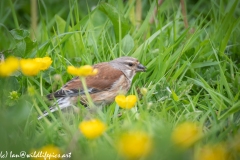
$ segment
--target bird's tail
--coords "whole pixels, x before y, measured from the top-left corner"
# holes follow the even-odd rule
[[[50,112],[52,113],[60,109],[61,110],[62,110],[72,105],[71,104],[70,98],[72,97],[64,97],[57,99],[57,101],[50,107],[49,108]],[[44,111],[42,116],[41,114],[38,118],[38,120],[39,120],[48,115],[49,115],[49,112],[48,111]]]

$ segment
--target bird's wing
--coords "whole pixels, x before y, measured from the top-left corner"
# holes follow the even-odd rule
[[[119,70],[112,67],[108,62],[103,62],[105,63],[100,63],[93,66],[94,68],[98,70],[98,73],[95,75],[86,77],[86,83],[88,90],[89,93],[95,93],[108,90],[111,88],[114,83],[115,82],[123,75],[122,71]],[[75,77],[64,85],[62,88],[54,93],[48,95],[47,97],[51,100],[55,98],[57,99],[63,97],[72,96],[76,96],[84,94],[84,91],[82,83],[80,78],[79,77]]]

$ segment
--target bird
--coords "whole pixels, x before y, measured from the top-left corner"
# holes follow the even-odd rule
[[[108,62],[104,62],[93,65],[93,68],[98,70],[96,75],[86,77],[87,92],[88,92],[95,106],[103,105],[107,105],[112,103],[117,95],[122,94],[126,94],[129,90],[131,86],[132,81],[137,72],[145,72],[147,68],[135,58],[126,56],[124,57],[120,57]],[[47,95],[49,101],[55,100],[55,103],[49,108],[50,112],[54,112],[58,110],[58,109],[62,110],[75,104],[80,101],[80,103],[86,106],[88,104],[87,100],[80,77],[78,76],[72,79],[55,92]],[[42,115],[37,118],[40,119],[50,114],[46,111]]]

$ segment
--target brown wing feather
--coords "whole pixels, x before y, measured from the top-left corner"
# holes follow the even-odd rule
[[[115,82],[119,79],[121,75],[123,75],[122,71],[119,70],[112,67],[109,63],[105,62],[106,63],[102,63],[95,65],[94,64],[94,68],[98,69],[98,74],[94,76],[90,76],[86,78],[86,82],[88,87],[90,88],[91,87],[95,88],[101,91],[107,90],[111,88],[114,83]]]
[[[93,66],[94,68],[98,69],[98,71],[97,75],[93,76],[90,76],[86,77],[86,83],[90,93],[95,93],[103,91],[105,91],[111,88],[115,81],[116,82],[118,80],[121,75],[123,75],[122,71],[119,70],[114,68],[107,63],[109,62],[103,62],[105,63],[100,63]],[[84,94],[82,83],[79,77],[75,77],[64,85],[62,88],[54,93],[47,96],[50,99],[64,97],[69,95],[70,96],[74,96]]]

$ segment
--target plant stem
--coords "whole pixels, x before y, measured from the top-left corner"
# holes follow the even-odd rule
[[[16,13],[13,5],[12,0],[9,1],[12,13],[14,22],[17,29],[19,29],[19,23],[18,22]]]
[[[113,140],[110,138],[108,134],[104,133],[103,134],[104,137],[112,147],[115,147]]]
[[[38,105],[36,102],[36,100],[32,97],[33,104],[35,108],[39,114],[39,115],[43,115],[43,114]],[[51,123],[47,118],[43,118],[46,123],[47,123],[50,127]]]
[[[42,83],[42,74],[41,72],[40,79],[40,95],[43,96],[43,92]]]
[[[37,8],[38,10],[37,5],[37,0],[31,0],[31,30],[32,28],[31,36],[32,40],[36,39],[35,35],[37,31]]]
[[[93,107],[94,105],[93,101],[92,100],[88,91],[87,84],[86,86],[86,81],[85,77],[80,77],[83,87],[84,91],[85,94],[90,107]]]

